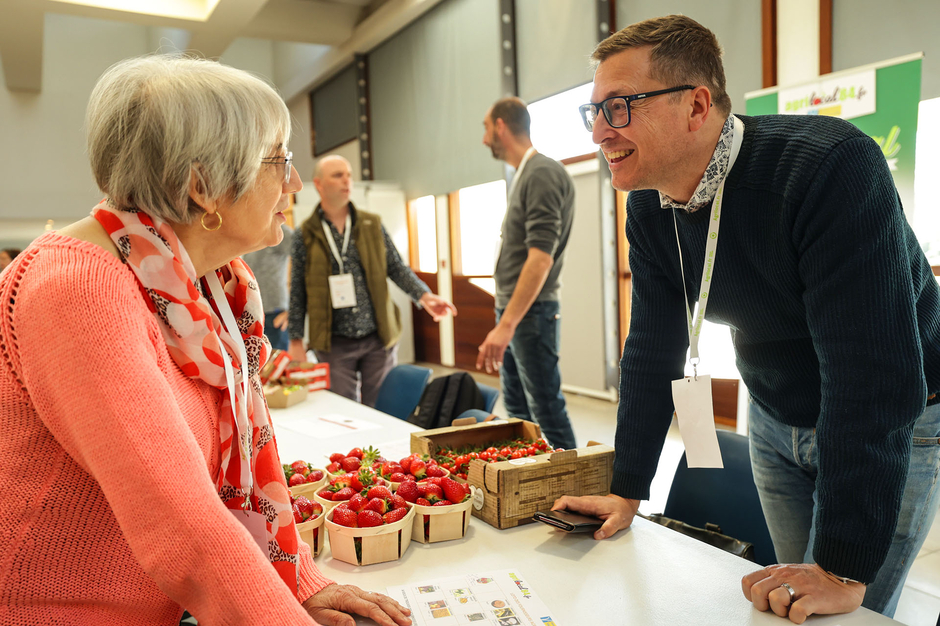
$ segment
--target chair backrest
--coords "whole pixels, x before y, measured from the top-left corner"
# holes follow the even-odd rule
[[[707,523],[718,524],[723,534],[752,543],[756,562],[765,566],[776,562],[773,546],[763,513],[751,469],[747,437],[726,431],[718,431],[718,439],[724,465],[724,469],[689,468],[684,453],[679,462],[666,504],[664,515],[704,529]]]
[[[485,400],[485,405],[484,410],[491,414],[499,395],[499,390],[493,387],[477,382],[478,387]]]
[[[417,405],[432,374],[432,369],[406,364],[400,364],[391,369],[380,387],[377,397],[375,408],[383,412],[403,420],[409,417]]]

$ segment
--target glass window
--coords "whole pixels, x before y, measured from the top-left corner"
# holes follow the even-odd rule
[[[938,191],[937,174],[940,170],[940,97],[919,102],[918,125],[916,143],[914,189],[914,228],[918,238],[922,245],[929,261],[933,265],[940,265],[940,195]]]
[[[507,191],[505,181],[500,180],[458,190],[460,273],[465,276],[492,276],[494,269],[502,222],[507,208]]]
[[[530,137],[539,152],[556,160],[560,160],[597,152],[598,146],[593,143],[591,133],[586,131],[578,110],[580,105],[590,102],[593,83],[587,83],[553,96],[530,103],[528,109],[530,116]]]
[[[409,203],[411,221],[413,225],[414,239],[412,244],[416,250],[416,255],[412,255],[413,263],[416,261],[415,271],[426,273],[437,273],[437,237],[435,199],[431,194],[414,200]]]

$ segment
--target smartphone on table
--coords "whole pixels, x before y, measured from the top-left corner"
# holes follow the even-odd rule
[[[563,510],[555,511],[538,511],[534,514],[532,519],[546,524],[558,529],[568,532],[593,532],[599,529],[603,525],[603,520],[599,518]]]

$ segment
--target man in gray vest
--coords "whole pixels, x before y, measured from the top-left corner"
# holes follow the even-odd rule
[[[313,181],[320,195],[320,203],[310,217],[300,226],[292,248],[292,272],[289,320],[290,354],[292,360],[305,361],[304,316],[308,318],[308,339],[319,361],[329,363],[331,391],[373,407],[382,381],[396,362],[398,341],[401,333],[400,313],[390,296],[387,278],[391,279],[437,322],[449,312],[457,314],[453,304],[433,294],[403,261],[377,214],[356,209],[350,201],[352,182],[350,163],[340,156],[328,156],[317,162]]]
[[[560,277],[574,212],[574,183],[561,164],[535,151],[529,136],[530,118],[524,102],[517,98],[505,98],[496,102],[485,115],[483,144],[491,149],[494,157],[517,169],[509,189],[507,210],[501,229],[501,244],[494,274],[496,285],[496,325],[480,347],[476,367],[491,372],[499,371],[504,405],[509,416],[536,422],[553,447],[568,449],[577,447],[561,390],[561,378],[558,364],[560,339]]]

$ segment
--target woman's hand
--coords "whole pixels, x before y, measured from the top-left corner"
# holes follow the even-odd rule
[[[316,621],[325,626],[355,626],[355,619],[349,614],[355,614],[370,618],[382,626],[408,626],[412,623],[409,617],[410,611],[388,596],[378,593],[365,591],[355,586],[332,583],[304,601],[303,606]]]

